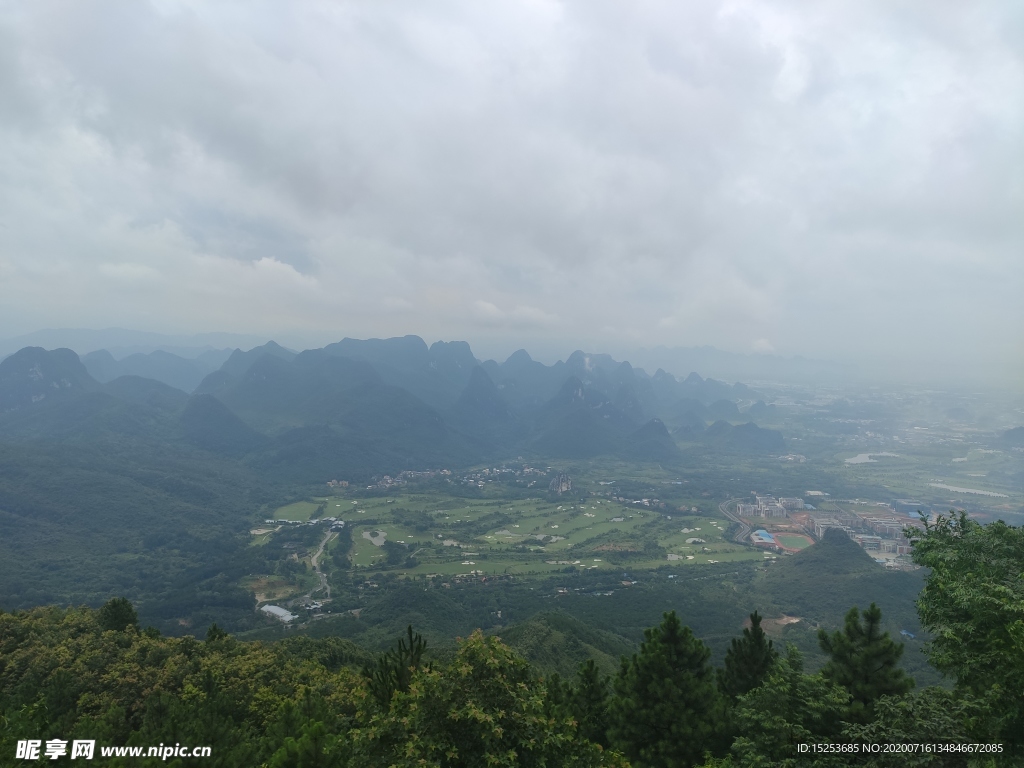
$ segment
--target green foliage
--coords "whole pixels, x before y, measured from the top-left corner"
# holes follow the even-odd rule
[[[593,659],[588,659],[578,669],[576,687],[572,689],[568,699],[569,710],[577,723],[580,737],[606,748],[610,745],[607,737],[610,684],[610,676],[603,675]]]
[[[982,742],[974,731],[977,722],[984,709],[981,703],[968,696],[937,687],[928,687],[903,696],[884,696],[876,703],[874,720],[865,724],[848,724],[842,732],[841,741],[869,744],[943,744],[956,745]],[[851,760],[851,764],[869,766],[873,768],[958,768],[966,763],[963,754],[955,751],[863,755]]]
[[[135,608],[127,598],[118,597],[110,600],[100,609],[97,619],[100,626],[103,630],[122,632],[128,629],[138,629],[138,618]]]
[[[399,507],[391,510],[391,515],[395,522],[401,525],[412,529],[418,532],[426,532],[430,530],[434,520],[428,512],[421,510],[411,510]]]
[[[211,624],[206,633],[205,638],[206,642],[216,642],[227,639],[229,637],[228,633],[223,630],[215,623]]]
[[[385,540],[382,547],[385,554],[386,560],[386,564],[390,566],[396,566],[402,564],[409,556],[409,551],[406,546],[389,540]]]
[[[763,684],[740,698],[734,716],[739,735],[733,743],[732,749],[737,767],[774,766],[787,768],[807,765],[807,756],[797,753],[797,745],[827,740],[838,735],[842,726],[841,719],[848,707],[849,697],[845,690],[829,681],[822,674],[804,675],[801,654],[790,645],[785,655],[776,661]]]
[[[719,674],[719,689],[732,699],[747,693],[760,685],[778,657],[772,641],[768,639],[761,627],[761,617],[756,611],[750,615],[751,627],[744,629],[741,639],[733,639],[724,661],[724,667]]]
[[[861,613],[855,606],[847,614],[843,630],[830,634],[820,629],[818,637],[822,650],[830,657],[822,672],[827,679],[845,688],[851,694],[851,703],[844,719],[854,722],[868,722],[873,718],[874,702],[882,696],[904,694],[913,687],[913,681],[897,666],[904,650],[903,644],[894,642],[887,632],[881,632],[881,611],[873,602],[869,608]]]
[[[993,739],[1003,742],[1011,753],[1024,756],[1024,529],[1007,525],[1001,521],[983,526],[961,514],[939,517],[934,524],[927,524],[926,534],[916,543],[913,552],[915,562],[932,569],[918,603],[922,622],[936,634],[931,646],[930,659],[937,668],[956,677],[958,688],[999,704],[989,710],[986,725]]]
[[[841,531],[829,530],[818,543],[772,565],[760,587],[763,605],[772,605],[787,614],[812,618],[817,621],[835,625],[841,624],[848,606],[876,603],[897,628],[905,628],[916,633],[918,622],[914,601],[923,585],[923,575],[919,572],[890,573],[879,567],[866,552]]]
[[[665,613],[661,625],[645,631],[640,651],[629,659],[623,659],[619,674],[614,681],[614,695],[610,701],[608,737],[612,745],[621,750],[635,766],[657,768],[696,765],[706,749],[718,750],[724,731],[725,705],[716,688],[714,672],[709,663],[711,652],[687,627],[683,627],[674,611]]]
[[[550,719],[546,712],[543,684],[533,677],[528,665],[497,640],[477,632],[462,643],[451,665],[423,668],[414,674],[407,693],[395,693],[387,712],[372,715],[367,724],[353,732],[353,768],[377,768],[381,766],[503,766],[516,767],[613,765],[617,763],[597,747],[577,738],[576,729],[569,719]]]
[[[885,754],[806,755],[796,745],[815,743],[916,743],[951,744],[1013,741],[993,732],[1008,698],[992,687],[976,698],[967,691],[929,688],[911,694],[873,695],[886,685],[906,687],[896,669],[892,641],[879,630],[878,608],[850,612],[844,631],[821,636],[833,658],[822,674],[805,675],[801,655],[792,646],[728,712],[728,698],[717,691],[708,648],[670,612],[659,626],[648,629],[639,652],[624,660],[609,696],[609,681],[593,658],[580,665],[571,684],[554,673],[542,681],[530,664],[497,639],[476,632],[450,657],[423,664],[426,642],[408,626],[405,637],[362,676],[351,668],[367,662],[367,653],[344,639],[293,636],[271,646],[240,641],[211,624],[204,642],[135,631],[128,601],[114,599],[104,611],[43,609],[0,617],[0,754],[10,754],[17,739],[94,737],[100,744],[143,745],[162,743],[213,744],[220,766],[367,768],[381,766],[625,766],[624,757],[607,749],[609,744],[628,755],[634,767],[703,765],[709,768],[894,766],[897,762]],[[751,627],[730,649],[731,680],[747,680],[774,650],[759,633],[760,617],[754,613]],[[957,752],[898,754],[899,766],[960,766],[964,756]],[[849,687],[868,702],[858,708],[839,681],[860,663],[863,676]],[[1017,758],[1009,749],[991,765],[1014,765]],[[737,734],[727,758],[724,739],[729,730]]]
[[[407,628],[407,638],[399,640],[396,648],[389,651],[381,656],[373,667],[366,670],[370,690],[379,705],[385,709],[389,706],[395,692],[407,693],[413,674],[421,666],[423,654],[428,646],[420,634],[414,634],[411,624]]]
[[[253,625],[252,596],[236,582],[250,573],[267,571],[266,553],[245,544],[253,513],[267,500],[264,482],[242,467],[176,441],[173,424],[141,424],[153,434],[135,434],[133,425],[120,425],[122,433],[72,434],[58,438],[12,438],[8,432],[10,413],[0,418],[0,519],[0,582],[4,585],[0,606],[11,611],[43,604],[88,604],[99,607],[113,595],[124,595],[136,606],[141,620],[167,633],[180,633],[190,626],[205,627],[214,621],[233,630]]]
[[[555,672],[568,677],[573,676],[582,664],[593,661],[602,673],[611,673],[617,670],[619,658],[625,654],[631,654],[635,649],[635,644],[622,637],[560,612],[544,611],[523,622],[501,630],[501,639],[525,658],[542,673]]]
[[[344,768],[348,761],[347,739],[343,736],[329,733],[322,721],[304,723],[300,738],[286,737],[281,748],[274,753],[269,762],[269,768]]]
[[[339,534],[337,543],[329,549],[330,555],[330,560],[334,567],[345,571],[351,567],[351,562],[349,556],[352,542],[351,537],[351,530],[350,526],[346,526]]]
[[[128,631],[103,630],[98,610],[44,608],[16,614],[0,615],[0,754],[13,755],[16,740],[30,738],[90,738],[104,745],[213,744],[219,765],[245,767],[264,764],[294,738],[300,755],[310,752],[301,745],[317,737],[313,725],[319,721],[334,739],[348,732],[358,704],[367,696],[357,673],[345,667],[332,672],[314,660],[298,658],[287,650],[225,639],[200,644],[193,638],[166,638]]]

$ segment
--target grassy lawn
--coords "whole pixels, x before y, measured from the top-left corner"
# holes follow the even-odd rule
[[[304,522],[309,520],[319,507],[319,502],[301,501],[281,507],[274,512],[274,519]]]
[[[814,543],[805,536],[793,534],[780,533],[776,533],[772,535],[782,546],[788,549],[803,549]]]
[[[241,586],[255,593],[260,603],[289,598],[297,594],[301,594],[303,590],[302,585],[291,584],[286,580],[276,576],[255,576],[244,579]]]
[[[567,499],[561,503],[544,499],[490,499],[470,500],[435,494],[402,494],[391,498],[359,499],[328,498],[327,515],[342,518],[352,525],[352,547],[349,554],[352,565],[362,571],[386,566],[384,540],[405,545],[418,562],[415,567],[398,569],[402,575],[440,574],[452,576],[476,571],[488,574],[544,575],[573,567],[583,570],[644,570],[665,567],[762,559],[762,552],[734,543],[726,537],[729,521],[709,513],[697,515],[645,508],[603,499]],[[627,565],[613,565],[617,552],[642,552],[646,542],[656,543],[674,557],[630,558]],[[409,523],[411,512],[415,517],[416,527]]]
[[[270,531],[253,536],[249,543],[250,546],[261,546],[267,543],[273,535],[274,531]]]

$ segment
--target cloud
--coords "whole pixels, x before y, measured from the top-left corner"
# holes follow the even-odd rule
[[[1024,168],[1024,34],[1020,16],[1009,4],[843,2],[811,7],[787,0],[617,5],[583,0],[357,4],[117,2],[87,7],[41,0],[0,14],[0,321],[14,333],[57,324],[139,326],[157,330],[345,329],[347,335],[421,334],[427,337],[562,342],[568,347],[708,343],[740,351],[767,337],[779,353],[878,360],[954,354],[980,363],[1014,354],[1023,324]]]
[[[157,270],[144,264],[128,263],[99,263],[98,268],[99,274],[108,279],[126,285],[158,281],[161,276]]]
[[[475,300],[472,305],[474,320],[496,327],[508,327],[516,329],[523,329],[550,328],[556,326],[560,319],[558,316],[533,306],[517,306],[508,311],[503,311],[491,302],[480,300]]]

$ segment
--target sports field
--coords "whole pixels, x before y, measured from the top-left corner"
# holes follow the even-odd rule
[[[801,534],[783,533],[776,533],[772,536],[782,547],[788,550],[800,550],[812,545],[815,542],[809,537]]]

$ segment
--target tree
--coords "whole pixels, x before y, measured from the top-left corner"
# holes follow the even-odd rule
[[[971,727],[981,709],[978,702],[964,692],[958,693],[938,687],[929,687],[901,696],[884,696],[876,703],[874,720],[866,724],[846,724],[839,741],[866,744],[965,744],[977,741],[971,735]],[[965,764],[964,754],[957,751],[914,752],[869,754],[852,763],[877,768],[959,768]]]
[[[552,672],[545,680],[545,691],[544,696],[546,711],[549,717],[554,719],[569,716],[571,712],[570,703],[573,693],[572,685],[561,677],[557,672]]]
[[[543,766],[590,767],[622,764],[616,757],[579,738],[570,718],[549,716],[544,703],[545,685],[534,677],[528,663],[494,637],[485,637],[479,630],[461,643],[452,664],[418,669],[413,675],[407,692],[396,691],[387,711],[372,714],[361,727],[351,731],[353,753],[352,768],[377,768],[381,766],[421,766],[539,768]]]
[[[750,615],[751,626],[744,629],[741,638],[733,639],[724,661],[724,668],[719,675],[719,686],[721,691],[733,700],[759,686],[778,657],[778,653],[761,628],[761,618],[756,611]]]
[[[983,731],[976,738],[1001,742],[1009,755],[1024,756],[1024,529],[998,521],[984,526],[962,514],[938,517],[933,525],[925,521],[926,532],[914,545],[913,561],[931,570],[917,604],[923,625],[936,634],[929,651],[930,662],[941,671],[956,677],[958,690],[972,693],[976,698],[996,703],[982,720]]]
[[[725,707],[716,687],[713,668],[709,665],[710,651],[687,627],[683,627],[674,611],[665,614],[660,626],[645,630],[640,652],[627,661],[624,657],[620,671],[614,682],[614,695],[610,701],[608,737],[612,745],[621,750],[636,767],[673,768],[698,764],[706,751],[714,751],[723,747]]]
[[[269,768],[344,768],[347,762],[346,742],[343,737],[329,733],[322,722],[312,722],[303,726],[300,738],[286,737],[282,746],[275,752],[270,761]]]
[[[577,675],[577,684],[570,694],[569,701],[570,712],[578,724],[579,735],[590,742],[608,747],[607,731],[608,719],[609,677],[601,674],[593,659],[589,659],[580,665]]]
[[[381,706],[387,708],[395,692],[408,692],[413,673],[420,667],[427,645],[426,641],[418,633],[414,634],[410,624],[407,628],[407,641],[400,639],[396,647],[381,656],[375,665],[367,670],[370,691]]]
[[[98,621],[101,628],[106,631],[112,631],[123,632],[130,628],[138,630],[138,617],[135,609],[127,598],[118,597],[110,600],[101,608],[98,614]]]
[[[797,745],[826,741],[837,735],[842,727],[841,719],[848,707],[849,695],[844,689],[826,679],[822,674],[804,675],[802,657],[795,647],[789,645],[785,656],[777,660],[761,685],[739,698],[734,715],[740,734],[732,745],[736,766],[776,766],[783,768],[809,765],[809,756],[797,752]]]
[[[823,630],[818,633],[819,646],[830,657],[822,671],[825,678],[845,688],[851,696],[851,702],[844,719],[851,722],[865,723],[872,719],[874,703],[882,696],[903,694],[910,690],[914,683],[898,665],[904,650],[903,644],[894,642],[887,632],[881,632],[881,610],[874,603],[863,612],[854,607],[846,614],[843,630],[830,634]]]
[[[208,629],[205,636],[205,642],[216,642],[229,637],[229,634],[222,629],[215,623],[212,623]]]

